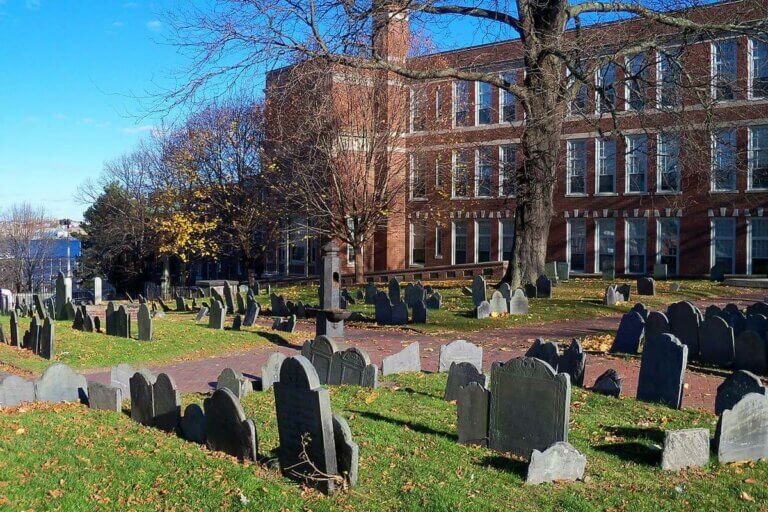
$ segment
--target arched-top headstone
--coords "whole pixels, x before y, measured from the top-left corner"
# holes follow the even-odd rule
[[[639,348],[640,340],[645,328],[645,322],[640,314],[636,312],[631,311],[623,315],[620,323],[612,346],[609,352],[616,353],[621,353],[636,354]]]
[[[768,373],[768,348],[765,340],[758,334],[751,331],[745,330],[738,335],[734,341],[734,347],[735,351],[734,364],[735,369],[747,370],[762,375]]]
[[[670,326],[670,332],[688,347],[690,356],[695,359],[698,359],[699,349],[699,342],[698,338],[699,328],[699,315],[695,306],[686,301],[670,304],[667,314]]]
[[[333,354],[339,350],[337,344],[333,339],[326,336],[319,336],[312,340],[308,340],[302,347],[301,354],[310,361],[316,370],[321,384],[327,384],[329,377]]]
[[[377,324],[382,325],[388,325],[392,323],[392,305],[387,294],[383,292],[378,292],[374,300],[375,310],[375,319]]]
[[[63,401],[72,402],[87,401],[87,382],[84,376],[76,373],[68,365],[61,363],[57,363],[50,366],[44,371],[42,375],[35,383],[35,394],[38,401],[58,402]]]
[[[229,389],[217,389],[211,397],[204,400],[204,408],[206,423],[207,444],[210,449],[223,452],[242,460],[257,461],[258,439],[254,423],[246,417],[239,401]]]
[[[568,373],[570,377],[572,385],[583,387],[584,383],[584,379],[586,362],[586,356],[579,341],[573,338],[571,343],[564,351],[562,355],[559,359],[558,370],[560,372]]]
[[[138,339],[144,341],[152,341],[153,337],[153,320],[149,308],[146,303],[140,305],[137,313],[138,333]]]
[[[13,407],[25,402],[35,402],[35,383],[15,375],[6,375],[0,382],[0,407]]]
[[[493,292],[490,303],[491,311],[492,315],[504,315],[508,314],[508,305],[507,300],[500,291],[497,290]]]
[[[268,390],[274,383],[279,381],[280,377],[280,371],[282,364],[286,358],[284,354],[277,352],[270,355],[266,363],[261,367],[261,387],[262,391]]]
[[[758,301],[746,307],[746,315],[753,315],[758,314],[763,316],[768,317],[768,303],[762,301]]]
[[[218,300],[213,300],[211,306],[209,313],[209,328],[211,328],[219,330],[223,330],[227,312],[227,308]]]
[[[370,363],[370,359],[367,353],[361,349],[356,347],[352,347],[345,350],[335,352],[332,357],[331,365],[328,380],[328,385],[354,385],[368,387],[376,387],[377,383],[377,368]]]
[[[719,420],[717,430],[718,456],[720,463],[751,460],[755,461],[768,458],[768,396],[755,393],[750,393],[745,396],[730,409],[724,410]]]
[[[457,340],[447,345],[442,345],[440,348],[438,372],[445,372],[449,371],[451,364],[455,362],[462,362],[464,361],[472,363],[479,371],[482,371],[483,348],[463,340]]]
[[[752,331],[758,334],[764,339],[766,338],[766,333],[768,330],[768,318],[761,314],[753,313],[748,315],[744,324],[744,331]]]
[[[220,389],[224,388],[228,389],[239,399],[240,399],[247,395],[253,388],[252,383],[239,372],[231,368],[225,368],[219,375],[217,379],[216,389]]]
[[[684,378],[688,359],[688,347],[671,334],[662,334],[645,340],[639,375],[637,393],[637,400],[662,403],[676,409],[682,407]]]
[[[509,302],[509,311],[511,315],[521,315],[528,314],[529,310],[529,304],[528,299],[525,294],[523,290],[518,288],[519,289],[514,290]]]
[[[459,390],[473,382],[475,382],[482,386],[486,386],[486,376],[482,373],[472,364],[468,362],[453,362],[449,370],[444,395],[444,400],[449,401],[458,400]]]
[[[399,282],[394,277],[389,280],[388,287],[388,293],[389,299],[392,304],[397,304],[401,302],[401,290]]]
[[[133,420],[146,426],[151,426],[154,424],[155,414],[153,384],[156,378],[148,370],[141,369],[135,373],[130,379],[131,417]]]
[[[46,316],[43,322],[42,328],[40,332],[39,341],[38,352],[41,357],[50,360],[54,359],[55,349],[55,325],[50,317]]]
[[[704,320],[699,329],[699,346],[700,352],[699,356],[702,363],[709,364],[721,367],[728,367],[733,363],[734,355],[734,335],[733,330],[721,316],[711,315]]]
[[[202,444],[206,442],[206,422],[203,410],[199,405],[194,403],[188,405],[181,420],[180,426],[183,438],[191,442]]]
[[[551,298],[552,281],[545,275],[540,275],[537,279],[535,284],[536,292],[536,298],[544,298],[546,299]]]
[[[525,354],[525,357],[536,358],[546,362],[557,372],[559,364],[559,356],[558,345],[556,342],[546,341],[541,338],[537,338]]]
[[[181,412],[181,399],[175,383],[172,377],[164,373],[159,373],[153,387],[153,394],[155,411],[154,426],[164,431],[171,432],[175,430],[179,425]]]
[[[718,386],[715,404],[715,414],[719,416],[724,410],[733,408],[744,396],[750,393],[755,393],[765,395],[766,389],[760,378],[752,373],[745,370],[738,370],[734,372]]]
[[[472,282],[471,289],[473,303],[475,307],[478,307],[482,302],[487,300],[486,282],[483,276],[479,275],[474,277]]]

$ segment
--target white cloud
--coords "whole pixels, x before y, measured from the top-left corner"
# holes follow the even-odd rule
[[[137,126],[129,127],[122,128],[122,132],[126,134],[135,134],[139,133],[150,132],[155,129],[155,125],[141,125]]]
[[[161,30],[162,26],[162,22],[158,20],[151,20],[146,23],[146,27],[150,30],[154,31],[158,31]]]
[[[41,0],[26,0],[25,3],[25,7],[28,9],[33,10],[37,10],[39,9],[41,4]]]
[[[124,26],[124,23],[121,21],[114,21],[111,26],[118,27],[118,28]]]

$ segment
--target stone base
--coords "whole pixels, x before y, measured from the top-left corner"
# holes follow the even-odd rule
[[[322,335],[333,338],[344,338],[344,321],[334,322],[328,321],[324,312],[318,311],[316,318],[316,336]]]

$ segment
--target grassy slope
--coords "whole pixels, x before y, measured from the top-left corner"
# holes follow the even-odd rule
[[[455,405],[440,399],[446,375],[398,376],[394,389],[333,388],[331,392],[334,409],[347,417],[361,453],[360,484],[353,492],[327,498],[308,492],[260,465],[246,466],[154,430],[142,428],[124,416],[65,405],[50,409],[0,413],[0,503],[15,509],[148,509],[355,510],[633,510],[764,510],[768,499],[768,463],[720,466],[713,460],[707,467],[676,474],[662,472],[657,466],[662,429],[698,426],[714,428],[715,417],[698,411],[677,411],[624,399],[619,401],[574,389],[569,440],[588,457],[587,483],[523,486],[525,465],[487,449],[461,446],[455,442]],[[278,443],[273,395],[258,393],[243,401],[247,414],[255,420],[259,434],[261,456],[269,456]],[[202,397],[190,394],[184,401],[199,401]]]

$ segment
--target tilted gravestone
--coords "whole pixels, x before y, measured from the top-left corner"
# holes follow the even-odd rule
[[[477,319],[483,319],[491,317],[491,304],[487,301],[483,301],[476,307],[475,311],[475,315]]]
[[[670,332],[688,347],[689,356],[693,359],[698,359],[699,349],[699,342],[698,338],[699,328],[699,312],[690,302],[682,301],[683,302],[673,303],[668,307],[667,316],[669,320],[670,328]]]
[[[27,380],[15,375],[6,375],[0,382],[0,407],[14,407],[22,403],[35,401],[35,383]]]
[[[414,342],[399,352],[390,356],[383,358],[382,363],[382,375],[386,375],[409,372],[421,372],[420,350],[420,346],[418,342]]]
[[[24,347],[34,352],[32,353],[39,354],[39,345],[41,330],[42,328],[39,324],[38,317],[33,315],[28,332],[29,333],[27,345]]]
[[[508,314],[508,304],[507,300],[500,291],[497,290],[493,292],[490,303],[491,310],[491,314],[496,316],[500,315],[504,315]]]
[[[186,408],[180,422],[180,428],[182,436],[185,440],[199,444],[204,444],[207,438],[206,431],[206,422],[205,415],[202,408],[197,404],[189,404]]]
[[[84,376],[76,373],[68,366],[62,363],[56,363],[47,368],[39,379],[35,381],[35,396],[38,401],[53,402],[67,401],[68,402],[83,402],[87,401],[87,393],[88,387],[87,382]]]
[[[88,384],[88,404],[90,408],[100,410],[105,410],[121,412],[123,396],[120,388],[96,382],[92,382]]]
[[[425,305],[427,309],[440,310],[442,303],[442,297],[439,292],[435,292],[429,295],[425,301]]]
[[[43,318],[48,315],[38,294],[33,294],[33,302],[37,316]]]
[[[488,424],[490,408],[490,391],[477,382],[470,382],[467,386],[460,388],[457,394],[457,425],[458,443],[465,444],[488,446]]]
[[[382,325],[388,325],[392,323],[392,305],[388,296],[382,292],[378,292],[375,298],[375,319],[377,324]]]
[[[764,459],[768,458],[768,396],[750,392],[731,408],[724,411],[720,417],[717,428],[718,460],[722,463]]]
[[[279,382],[280,369],[286,357],[283,353],[275,352],[270,355],[266,363],[261,368],[261,390],[265,391],[272,387],[275,382]]]
[[[343,477],[350,487],[354,487],[357,485],[359,469],[359,446],[353,441],[351,431],[347,422],[340,414],[334,414],[332,417],[335,449],[336,448],[337,469],[339,476]]]
[[[286,358],[281,368],[280,381],[274,384],[275,404],[280,444],[278,450],[278,455],[281,469],[284,475],[316,487],[323,493],[332,494],[336,489],[335,480],[327,478],[317,478],[318,474],[327,475],[337,475],[338,469],[331,406],[328,391],[320,386],[320,380],[311,362],[302,356]]]
[[[637,400],[662,403],[676,409],[681,408],[683,397],[683,385],[688,358],[688,347],[681,343],[673,334],[662,334],[646,340],[644,346],[639,375],[637,393]]]
[[[206,421],[206,431],[207,445],[211,450],[224,452],[241,460],[256,461],[258,452],[258,439],[256,429],[252,420],[247,419],[239,401],[229,389],[217,389],[211,397],[204,400],[204,413]]]
[[[249,327],[253,326],[260,313],[260,307],[257,301],[253,300],[248,306],[243,323],[244,326]]]
[[[285,318],[278,317],[274,319],[272,326],[273,329],[284,332],[293,333],[295,329],[297,322],[296,315],[290,315],[289,317]]]
[[[428,319],[428,313],[427,308],[423,300],[418,300],[414,301],[413,308],[413,324],[423,324],[427,323]]]
[[[321,384],[326,384],[328,383],[333,355],[339,350],[335,341],[331,338],[324,336],[318,336],[313,340],[309,340],[302,346],[301,355],[305,357],[312,364],[315,369]]]
[[[155,417],[155,411],[153,385],[155,381],[155,377],[149,370],[141,369],[134,374],[130,379],[131,419],[145,426],[153,426]]]
[[[45,359],[52,360],[55,352],[55,325],[50,317],[45,317],[42,328],[40,331],[39,344],[39,349],[38,354]]]
[[[149,308],[146,304],[140,304],[137,315],[138,331],[138,339],[142,341],[152,341],[153,337],[153,320]]]
[[[394,305],[398,304],[402,301],[401,294],[401,290],[399,282],[394,278],[390,278],[388,285],[388,294],[390,302]]]
[[[735,338],[734,343],[735,352],[734,363],[734,368],[744,370],[763,375],[768,373],[768,348],[765,341],[761,336],[754,332],[745,330]]]
[[[622,378],[615,369],[608,369],[596,379],[595,383],[592,389],[594,392],[618,398],[621,392],[623,379]]]
[[[743,370],[738,370],[734,372],[718,386],[715,403],[715,414],[719,416],[725,409],[731,409],[745,396],[750,393],[766,395],[766,389],[760,378],[750,372]]]
[[[482,386],[486,386],[486,376],[477,369],[473,364],[466,362],[460,362],[452,364],[449,370],[444,395],[444,400],[449,401],[457,400],[460,389],[467,386],[472,382],[475,382]]]
[[[558,371],[569,374],[572,385],[583,387],[584,381],[586,362],[586,356],[579,341],[573,338],[570,344],[559,358]]]
[[[471,288],[472,292],[472,298],[474,306],[477,307],[483,302],[487,300],[486,289],[486,283],[485,279],[481,276],[475,276],[472,282]]]
[[[543,451],[533,450],[529,464],[525,484],[535,485],[547,482],[557,482],[574,481],[583,479],[586,466],[586,457],[567,442],[557,442]]]
[[[293,313],[289,308],[284,297],[272,293],[270,296],[271,314],[274,316],[287,316]]]
[[[328,385],[351,385],[375,388],[378,384],[377,376],[378,372],[378,368],[374,365],[370,363],[370,359],[367,353],[356,347],[352,347],[345,350],[334,352],[332,357],[328,380]]]
[[[699,357],[702,363],[723,367],[728,367],[733,363],[734,355],[734,335],[733,330],[723,318],[714,315],[706,318],[699,328]]]
[[[655,282],[653,278],[640,277],[642,278],[638,278],[636,285],[637,289],[637,294],[644,296],[651,296],[655,295]]]
[[[546,341],[540,338],[537,338],[525,354],[525,357],[530,357],[539,359],[549,364],[556,373],[558,371],[559,361],[560,360],[558,343],[554,342]]]
[[[664,444],[662,453],[661,466],[663,470],[676,471],[690,467],[702,467],[708,463],[710,451],[710,439],[709,430],[705,428],[691,428],[665,432]]]
[[[220,301],[216,300],[212,302],[211,307],[209,314],[209,328],[211,328],[219,330],[223,330],[226,317],[227,309]]]
[[[509,301],[509,313],[512,315],[523,315],[528,314],[529,310],[529,304],[528,299],[525,294],[523,290],[518,288],[513,293]]]
[[[219,375],[217,380],[216,389],[220,389],[224,388],[228,389],[239,399],[245,397],[253,388],[251,381],[244,377],[241,373],[236,371],[231,368],[225,368]]]
[[[87,332],[96,332],[96,330],[93,316],[89,314],[86,314],[84,318],[84,331]]]
[[[235,306],[232,288],[229,283],[225,282],[223,288],[223,295],[225,300],[225,304],[227,308],[227,310],[234,313],[236,311]]]
[[[622,316],[617,333],[610,351],[612,353],[622,353],[635,354],[638,352],[640,341],[644,331],[645,323],[642,317],[639,313],[630,311],[630,312]]]
[[[567,374],[557,374],[547,363],[535,358],[522,357],[512,359],[506,363],[493,363],[491,371],[491,399],[489,429],[489,447],[500,452],[509,452],[522,457],[530,457],[533,450],[543,451],[556,442],[568,440],[568,432],[570,401],[570,380]]]
[[[547,299],[551,298],[552,294],[552,282],[546,275],[542,275],[537,278],[535,286],[536,288],[536,298],[542,298]]]
[[[482,348],[464,340],[458,340],[446,345],[440,346],[438,372],[449,372],[451,365],[455,362],[471,362],[481,373],[482,369],[483,353]]]
[[[196,316],[195,321],[196,323],[201,321],[209,314],[209,310],[207,306],[202,306],[198,312]]]
[[[113,387],[117,387],[121,389],[122,395],[124,397],[130,396],[130,379],[137,371],[129,364],[123,363],[111,368],[110,375],[110,385]]]
[[[246,307],[244,299],[242,294],[238,292],[238,293],[235,294],[237,309],[238,314],[244,315],[246,311]]]

